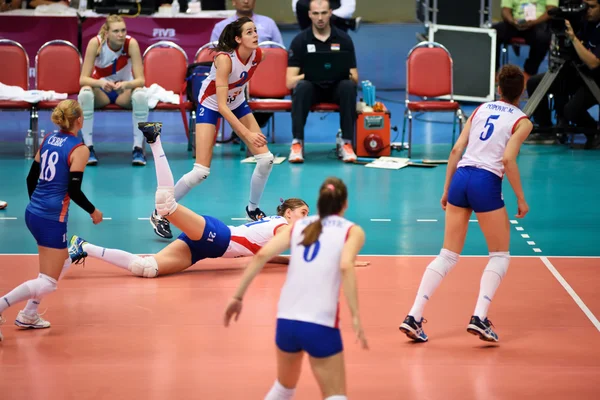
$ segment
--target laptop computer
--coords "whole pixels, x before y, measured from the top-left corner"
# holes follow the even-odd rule
[[[349,78],[351,61],[351,53],[344,51],[323,51],[319,52],[306,53],[306,59],[303,66],[303,71],[306,80],[316,83],[327,82],[335,82]]]

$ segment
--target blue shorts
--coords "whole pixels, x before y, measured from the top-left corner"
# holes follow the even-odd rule
[[[343,347],[341,334],[339,329],[313,323],[294,320],[282,319],[277,319],[276,336],[276,344],[280,350],[290,353],[295,353],[300,351],[304,351],[314,358],[322,358],[332,356],[343,351]]]
[[[203,106],[202,104],[199,104],[196,114],[196,123],[205,123],[209,124],[216,125],[218,118],[222,117],[220,113]],[[239,119],[252,112],[246,100],[242,104],[232,111],[235,116]]]
[[[466,208],[470,208],[476,213],[493,211],[504,207],[504,203],[502,193],[502,178],[489,171],[474,167],[467,166],[458,168],[453,177],[448,192],[448,203],[458,207]]]
[[[99,89],[102,91],[107,95],[110,101],[110,104],[115,104],[116,100],[119,95],[119,93],[118,92],[113,90],[114,91],[107,92],[102,89]]]
[[[40,217],[27,210],[26,209],[25,216],[26,225],[39,246],[58,249],[63,249],[67,248],[67,223],[48,219]]]
[[[221,221],[213,217],[207,216],[203,216],[206,222],[203,237],[199,240],[192,240],[184,233],[180,234],[178,239],[183,241],[189,246],[191,253],[191,265],[205,258],[218,258],[225,254],[230,244],[231,232],[229,228]]]

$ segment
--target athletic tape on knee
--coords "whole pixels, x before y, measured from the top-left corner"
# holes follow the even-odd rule
[[[510,261],[510,256],[509,252],[490,252],[489,254],[490,258],[488,263],[484,271],[488,271],[493,272],[500,276],[501,279],[503,279],[507,272]]]
[[[163,216],[167,216],[173,213],[176,209],[178,205],[175,199],[174,188],[173,186],[163,187],[159,186],[156,191],[155,196],[155,207],[159,215]]]
[[[189,172],[183,176],[184,181],[189,188],[192,188],[198,185],[202,182],[207,179],[210,174],[210,168],[204,166],[199,164],[194,164],[193,169]]]
[[[264,176],[268,176],[272,170],[274,158],[273,154],[270,152],[259,154],[254,156],[257,162],[256,168],[257,172]]]
[[[42,297],[55,291],[57,287],[57,281],[54,279],[44,274],[40,273],[37,279],[31,280],[26,282],[26,286],[27,285],[31,294],[31,298],[41,299]]]
[[[146,121],[148,116],[149,111],[148,102],[148,97],[146,91],[142,89],[138,89],[133,92],[131,97],[132,105],[132,109],[134,118],[141,119],[142,121]]]
[[[442,249],[440,253],[436,258],[427,268],[436,272],[444,277],[452,270],[458,261],[459,255],[446,249]]]
[[[134,275],[147,278],[155,278],[158,274],[158,266],[156,261],[154,257],[150,256],[148,257],[137,257],[130,263],[128,268]]]

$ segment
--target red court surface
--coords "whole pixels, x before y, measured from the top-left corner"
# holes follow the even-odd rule
[[[50,329],[24,332],[12,324],[23,303],[5,311],[6,324],[1,327],[5,339],[0,345],[0,400],[31,399],[148,399],[263,399],[275,379],[274,332],[277,298],[285,277],[286,267],[265,268],[248,291],[240,320],[228,329],[222,326],[222,313],[240,278],[244,260],[222,260],[202,262],[186,273],[152,279],[138,278],[102,262],[88,259],[84,267],[74,264],[55,292],[42,302],[40,310],[48,309],[44,317],[53,323]],[[397,329],[413,302],[422,274],[431,257],[364,257],[372,265],[358,269],[359,303],[370,350],[364,352],[355,343],[345,303],[342,299],[341,325],[344,340],[349,399],[383,400],[388,399],[600,399],[600,331],[589,318],[539,257],[513,258],[509,269],[489,312],[501,342],[491,345],[466,332],[466,326],[473,311],[486,258],[463,257],[432,298],[425,311],[425,330],[431,340],[424,344],[413,344]],[[572,259],[550,258],[551,263],[595,316],[600,314],[598,259]],[[0,290],[2,294],[37,274],[37,256],[0,256]],[[321,396],[306,362],[295,399],[317,399]]]

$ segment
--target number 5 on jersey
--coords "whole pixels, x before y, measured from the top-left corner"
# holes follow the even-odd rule
[[[487,131],[484,130],[480,135],[480,140],[485,141],[489,139],[493,133],[494,131],[494,127],[493,120],[497,120],[500,116],[501,115],[490,115],[487,119],[484,128],[487,128]]]

